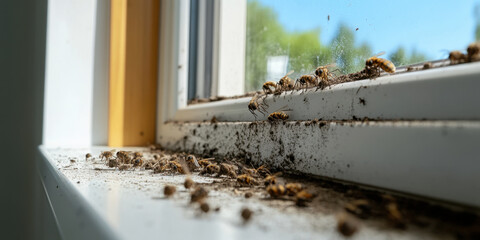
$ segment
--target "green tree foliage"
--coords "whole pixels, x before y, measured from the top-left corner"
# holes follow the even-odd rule
[[[475,39],[476,41],[480,41],[480,23],[477,23],[475,33]]]
[[[287,53],[283,50],[283,46],[287,43],[286,34],[283,28],[277,20],[277,16],[270,8],[263,7],[257,2],[249,0],[247,8],[247,30],[246,53],[246,87],[247,91],[255,90],[259,89],[266,75],[267,67],[267,57],[270,56],[284,55]]]
[[[338,32],[331,43],[330,48],[332,52],[333,58],[341,72],[345,74],[354,72],[359,71],[363,68],[366,59],[371,56],[371,49],[369,45],[365,43],[360,46],[359,47],[355,46],[355,41],[354,32],[347,26],[342,24],[339,28]]]
[[[480,41],[480,2],[479,4],[478,2],[474,8],[474,12],[473,13],[476,24],[475,31],[475,41]]]
[[[416,52],[418,51],[413,50],[410,55],[407,55],[405,48],[401,46],[395,51],[390,55],[390,60],[397,66],[402,66],[410,64],[422,62],[426,60],[426,58],[423,54]]]

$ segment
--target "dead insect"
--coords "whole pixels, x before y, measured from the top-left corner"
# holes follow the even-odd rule
[[[358,229],[358,223],[353,217],[346,213],[342,213],[337,216],[337,230],[344,236],[349,237],[353,235]]]
[[[220,165],[220,169],[218,173],[218,176],[225,175],[232,178],[236,178],[237,176],[237,175],[235,171],[235,166],[230,164],[222,163]]]
[[[107,162],[111,157],[112,159],[113,155],[112,151],[103,151],[99,156],[101,160],[105,159]]]
[[[191,194],[191,203],[196,202],[200,202],[208,196],[208,192],[205,188],[201,187],[197,187]]]
[[[309,87],[317,86],[318,79],[316,75],[303,75],[298,79],[297,79],[295,83],[295,88],[297,88],[296,86],[299,85],[305,89]]]
[[[149,160],[145,162],[144,166],[145,170],[149,170],[154,168],[155,162],[156,161],[150,160]]]
[[[251,218],[253,214],[253,212],[248,208],[243,208],[241,211],[241,216],[244,221],[245,222],[249,221]]]
[[[332,73],[331,71],[330,73],[329,68],[337,65],[334,63],[323,66],[320,66],[316,68],[315,74],[319,80],[318,87],[319,88],[323,89],[329,85],[329,81],[334,77]]]
[[[210,209],[209,205],[207,204],[209,203],[204,202],[200,204],[200,208],[204,213],[208,213]]]
[[[206,158],[208,159],[203,159],[198,161],[198,164],[202,167],[204,168],[211,164],[211,160],[214,160],[214,158]]]
[[[345,210],[361,218],[368,218],[368,215],[369,217],[371,211],[371,207],[368,201],[364,199],[359,199],[348,203],[344,206]]]
[[[248,175],[256,177],[258,176],[258,173],[257,169],[251,168],[242,167],[241,172]]]
[[[215,163],[212,163],[210,164],[201,171],[200,174],[218,174],[220,170],[220,166]]]
[[[264,165],[261,166],[256,169],[256,172],[261,176],[265,177],[269,175],[271,175],[271,173],[268,168]]]
[[[109,159],[108,162],[108,167],[113,168],[118,166],[118,164],[117,159]]]
[[[275,89],[277,89],[277,84],[275,82],[269,81],[267,82],[265,82],[262,87],[263,92],[267,95],[267,94],[271,94],[274,93]]]
[[[395,73],[395,71],[396,69],[394,64],[390,61],[386,59],[380,58],[377,57],[380,56],[384,54],[386,52],[381,52],[371,57],[366,60],[366,68],[370,70],[373,70],[378,71],[378,68],[380,68],[386,72],[389,73]]]
[[[449,54],[448,58],[450,61],[450,63],[451,65],[456,64],[463,63],[467,61],[467,56],[463,53],[459,51],[451,51]]]
[[[286,194],[286,190],[284,186],[279,184],[277,185],[271,185],[267,187],[267,193],[271,196],[269,197],[275,198],[279,198],[285,195]]]
[[[135,159],[131,162],[133,162],[133,166],[136,167],[142,166],[143,164],[143,159],[140,157]]]
[[[170,169],[181,174],[186,174],[185,170],[184,169],[181,164],[175,161],[170,161],[169,164]]]
[[[85,156],[86,161],[87,160],[93,156],[89,153],[88,152]]]
[[[189,155],[186,157],[186,161],[188,168],[192,170],[192,171],[198,168],[200,168],[200,165],[197,160],[195,156],[193,155]]]
[[[295,195],[295,202],[297,206],[301,207],[305,207],[307,203],[307,202],[311,202],[314,197],[314,195],[304,190],[303,190],[299,192]]]
[[[194,184],[194,181],[189,177],[188,176],[185,180],[184,185],[185,188],[187,189],[191,188]]]
[[[480,59],[480,42],[474,42],[469,45],[467,49],[467,54],[468,62],[479,61]]]
[[[164,195],[167,197],[171,197],[176,191],[176,187],[172,185],[166,185],[164,188]]]
[[[129,164],[130,164],[131,160],[130,154],[128,152],[124,151],[118,151],[116,154],[116,156],[120,163]]]
[[[131,164],[120,164],[118,167],[119,170],[121,171],[126,170],[132,168],[133,165]]]
[[[143,153],[139,152],[134,152],[134,158],[138,158],[143,157]]]
[[[271,122],[281,120],[287,120],[289,117],[289,115],[284,112],[280,111],[276,112],[271,113],[268,117],[268,120]]]
[[[254,178],[247,174],[242,174],[237,177],[237,182],[241,184],[248,185],[258,185],[258,183]]]
[[[166,165],[156,164],[153,166],[154,174],[161,173],[167,170],[167,169]]]
[[[282,91],[293,90],[294,88],[294,81],[288,76],[294,72],[294,70],[289,71],[286,75],[281,78],[277,84],[278,89]]]
[[[279,173],[276,173],[272,175],[269,175],[264,178],[264,182],[265,186],[271,185],[275,185],[277,182],[277,181],[276,177],[281,175],[280,171]]]
[[[433,67],[433,66],[431,62],[426,62],[423,66],[424,71],[425,69],[429,69]]]
[[[252,197],[253,195],[253,193],[251,192],[246,192],[244,196],[246,199],[247,197],[247,199]]]
[[[291,196],[295,196],[298,193],[303,190],[303,188],[302,184],[298,183],[289,183],[285,185],[286,191],[287,191],[287,195]]]
[[[254,95],[256,96],[253,96],[248,105],[248,108],[251,113],[256,117],[255,111],[257,110],[264,115],[265,115],[266,111],[265,106],[261,104],[258,103],[259,98],[258,95]]]

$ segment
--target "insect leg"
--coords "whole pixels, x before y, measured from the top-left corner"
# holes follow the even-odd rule
[[[264,106],[260,106],[259,108],[259,112],[263,114],[264,117],[266,112],[267,114],[267,111]]]

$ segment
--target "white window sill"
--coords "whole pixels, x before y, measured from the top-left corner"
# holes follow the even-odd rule
[[[332,120],[348,120],[365,118],[387,120],[480,120],[480,103],[478,99],[480,86],[480,62],[457,65],[381,77],[374,80],[363,80],[334,85],[330,88],[316,91],[313,89],[303,93],[299,91],[289,92],[285,95],[275,96],[270,95],[266,100],[268,104],[267,112],[271,113],[285,106],[292,110],[288,112],[290,120],[311,120],[315,119]],[[190,105],[177,111],[171,121],[197,121],[210,120],[214,116],[220,121],[235,121],[242,122],[260,120],[266,120],[268,116],[264,116],[257,111],[257,119],[249,112],[247,107],[251,98],[241,98],[215,102]],[[365,105],[359,100],[365,100]]]
[[[268,204],[264,200],[252,198],[247,200],[240,196],[234,197],[230,194],[212,191],[208,200],[211,206],[218,204],[221,208],[221,212],[199,215],[198,209],[188,205],[188,193],[181,186],[184,180],[184,175],[169,176],[160,174],[153,175],[150,171],[115,171],[102,165],[93,166],[91,160],[87,163],[84,158],[86,151],[95,156],[107,148],[97,147],[78,149],[52,149],[41,147],[42,160],[39,164],[39,171],[45,191],[55,216],[61,236],[65,239],[194,239],[210,239],[343,239],[336,230],[336,219],[334,215],[323,212],[313,215],[306,209],[280,209]],[[363,239],[438,239],[438,234],[422,231],[417,228],[410,228],[401,231],[364,224],[354,238]],[[170,200],[163,199],[162,190],[166,183],[177,185],[177,196]],[[243,224],[239,216],[240,209],[247,206],[256,212],[251,222]],[[208,182],[214,180],[209,178],[194,176],[196,182]],[[108,170],[98,171],[93,167],[99,167]],[[71,163],[69,159],[76,159],[76,163]]]

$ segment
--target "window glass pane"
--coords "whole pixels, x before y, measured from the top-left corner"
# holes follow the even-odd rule
[[[393,2],[387,1],[358,1],[276,0],[247,0],[247,29],[245,79],[246,91],[260,90],[264,81],[277,81],[290,70],[294,70],[293,79],[305,74],[312,74],[317,66],[335,63],[340,72],[344,74],[355,72],[363,68],[367,58],[380,52],[387,52],[382,57],[389,59],[397,66],[429,60],[444,59],[448,57],[448,52],[454,50],[465,50],[469,43],[480,38],[480,1],[421,1],[409,0]]]

